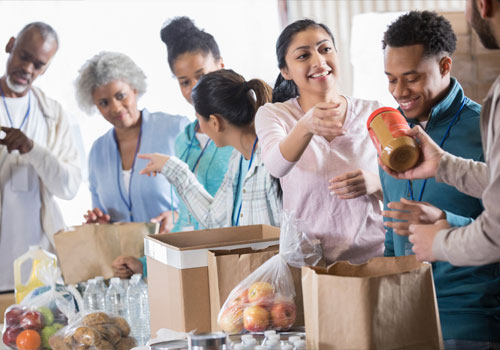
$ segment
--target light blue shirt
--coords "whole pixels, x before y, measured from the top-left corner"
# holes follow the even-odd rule
[[[148,222],[162,212],[177,209],[178,197],[171,197],[171,185],[163,176],[149,177],[138,173],[144,168],[148,161],[136,158],[131,177],[129,193],[126,190],[122,173],[122,163],[115,139],[113,129],[109,131],[94,142],[89,157],[89,180],[93,207],[98,207],[105,213],[109,214],[112,222]],[[173,156],[175,152],[175,138],[189,122],[187,118],[176,115],[171,115],[159,112],[151,113],[144,109],[142,113],[142,127],[139,154],[146,153],[160,153]]]

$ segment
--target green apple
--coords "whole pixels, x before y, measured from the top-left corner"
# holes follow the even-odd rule
[[[47,349],[50,349],[49,340],[51,336],[57,332],[57,329],[53,326],[46,326],[42,329],[41,334],[41,338],[43,347]]]
[[[38,311],[43,315],[44,323],[45,326],[51,325],[54,321],[54,317],[53,313],[50,308],[43,306],[38,308]]]
[[[60,323],[55,322],[55,323],[52,324],[52,328],[53,327],[57,330],[58,330],[64,327],[64,325]]]

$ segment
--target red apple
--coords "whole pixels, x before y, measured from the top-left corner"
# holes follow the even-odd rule
[[[296,319],[296,308],[295,304],[291,301],[282,301],[275,301],[275,302],[270,311],[271,321],[273,328],[277,330],[286,330],[290,329],[293,325]]]
[[[225,332],[231,334],[240,333],[243,329],[243,308],[236,305],[227,308],[221,315],[218,320],[218,324],[221,329]]]
[[[257,282],[252,284],[248,290],[248,299],[250,303],[267,308],[271,307],[273,303],[274,297],[274,290],[273,286],[269,283],[265,282]]]
[[[4,344],[10,347],[15,349],[16,347],[16,339],[20,332],[24,330],[20,327],[16,326],[17,327],[7,327],[3,335],[3,340]]]
[[[24,309],[14,307],[9,310],[5,315],[5,321],[7,326],[19,325],[21,315],[24,313]]]
[[[231,306],[236,306],[245,307],[248,302],[249,302],[248,297],[248,289],[246,289],[243,291],[232,300],[231,300],[229,304],[231,308]]]
[[[248,307],[244,309],[243,316],[243,321],[245,329],[251,332],[262,332],[266,329],[269,324],[269,315],[268,311],[264,308],[258,305],[254,305]]]
[[[43,318],[41,313],[37,311],[26,311],[21,317],[19,324],[23,329],[31,329],[39,331],[43,328]]]

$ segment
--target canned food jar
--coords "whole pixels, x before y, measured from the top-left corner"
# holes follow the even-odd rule
[[[420,152],[417,142],[412,138],[406,135],[405,131],[411,130],[404,116],[396,109],[389,107],[383,107],[375,110],[368,119],[367,126],[371,139],[375,146],[383,164],[395,171],[402,172],[414,167],[418,160]]]
[[[226,346],[227,338],[226,334],[222,333],[205,333],[201,334],[193,334],[188,337],[189,350],[224,350],[228,349]]]

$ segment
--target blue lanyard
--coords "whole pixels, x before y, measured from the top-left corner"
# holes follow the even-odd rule
[[[196,123],[194,130],[194,133],[192,137],[189,145],[187,149],[187,152],[186,156],[183,160],[181,155],[181,159],[186,163],[186,165],[189,158],[191,150],[193,146],[194,139],[196,138],[196,133],[199,128],[199,124],[197,120]],[[210,139],[209,139],[203,148],[201,152],[191,169],[191,170],[194,174],[194,171],[205,151],[211,141]]]
[[[141,122],[139,136],[137,142],[134,158],[131,169],[131,173],[129,181],[128,200],[126,200],[121,188],[120,184],[121,168],[121,164],[119,161],[117,168],[117,183],[121,199],[124,203],[129,211],[130,222],[134,222],[134,219],[132,211],[131,191],[132,189],[132,179],[134,172],[134,168],[138,152],[140,147],[142,132],[142,120]],[[121,159],[121,154],[120,156],[119,150],[118,143],[115,130],[113,128],[113,134],[116,144],[117,148],[117,159]]]
[[[439,145],[440,148],[442,148],[445,142],[449,135],[451,129],[457,120],[460,114],[468,99],[465,96],[462,101],[461,105],[459,109],[452,119]],[[410,199],[414,201],[413,186],[411,180],[408,180],[408,191],[410,195]],[[425,179],[422,186],[419,196],[418,201],[422,201],[422,199],[425,188],[427,181],[427,179]],[[412,123],[410,126],[413,127]]]
[[[251,156],[248,167],[247,172],[249,171],[253,161],[254,155],[254,153],[258,139],[258,137],[256,137],[256,138],[253,145]],[[239,170],[237,184],[236,189],[237,187],[237,190],[240,185],[240,176],[242,168],[243,155],[241,155],[239,165]],[[242,200],[239,206],[236,222],[234,226],[239,226],[239,222],[242,206],[243,200]],[[240,197],[241,195],[242,187],[241,189],[240,187]]]
[[[8,118],[10,122],[11,127],[14,128],[14,124],[7,106],[6,99],[2,88],[0,83],[0,92],[2,96],[3,102]],[[28,107],[24,118],[20,126],[19,125],[19,130],[21,130],[28,118],[30,113],[31,103],[31,90],[29,91],[28,100]]]

